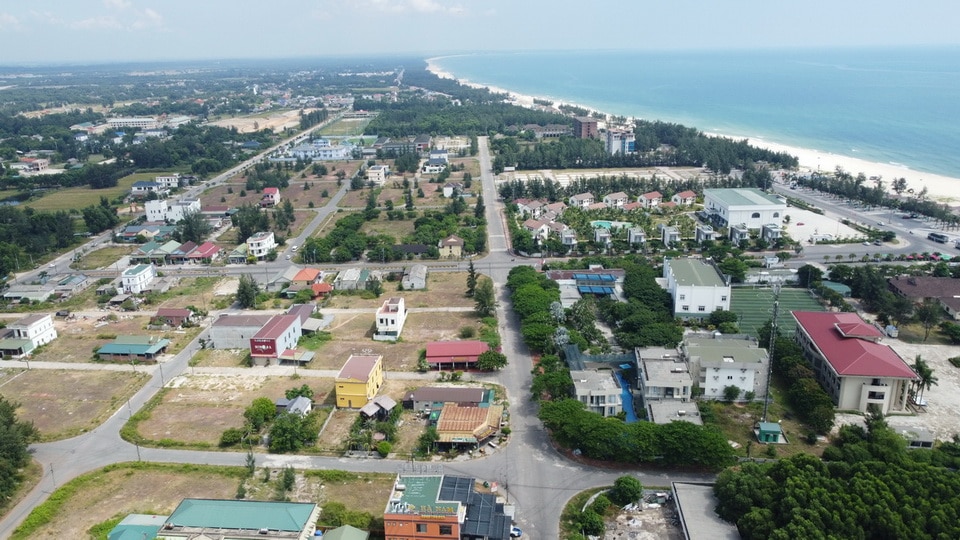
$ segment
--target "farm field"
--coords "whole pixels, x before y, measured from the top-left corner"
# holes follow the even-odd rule
[[[0,380],[0,394],[10,401],[20,403],[17,413],[20,419],[33,422],[40,432],[42,441],[64,439],[78,435],[97,426],[116,410],[147,381],[147,374],[141,370],[136,372],[131,368],[130,372],[106,371],[45,370],[37,369],[4,371]]]
[[[152,173],[136,173],[120,179],[116,187],[101,189],[92,189],[88,187],[72,187],[49,192],[37,200],[29,201],[23,204],[39,211],[50,211],[79,209],[92,205],[99,204],[101,195],[110,200],[129,192],[133,183],[144,180],[152,180],[157,176],[161,176],[168,173],[150,172]]]
[[[319,130],[319,134],[323,136],[342,137],[350,137],[362,135],[365,127],[369,124],[372,119],[368,118],[342,118],[328,125]]]
[[[774,294],[772,289],[763,288],[737,287],[732,289],[731,310],[737,313],[740,318],[740,328],[742,332],[756,337],[761,326],[772,318],[773,312]],[[806,289],[798,289],[782,288],[779,297],[780,306],[778,321],[778,327],[782,336],[792,336],[796,328],[796,324],[790,312],[794,310],[813,311],[824,311],[823,307],[816,301]]]

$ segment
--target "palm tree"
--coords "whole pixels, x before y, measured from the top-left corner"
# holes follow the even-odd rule
[[[921,355],[917,354],[915,358],[915,362],[913,368],[919,379],[915,382],[919,395],[915,402],[922,403],[923,392],[938,384],[938,378],[933,375],[933,371],[930,367],[927,362],[922,359]]]

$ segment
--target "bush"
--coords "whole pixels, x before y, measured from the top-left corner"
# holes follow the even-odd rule
[[[955,367],[956,367],[960,368],[960,356],[956,356],[958,357],[953,357],[948,359],[949,362]]]
[[[603,536],[605,529],[605,527],[602,516],[589,508],[581,514],[579,522],[581,530],[587,535],[598,536]]]
[[[386,441],[381,441],[377,446],[377,451],[380,456],[385,458],[391,453],[392,449],[392,444]]]
[[[460,328],[459,335],[461,339],[471,339],[475,337],[477,333],[476,328],[472,326],[465,326]]]
[[[219,447],[229,447],[238,444],[242,441],[244,435],[243,431],[237,428],[229,428],[222,433],[219,443]]]
[[[604,494],[599,494],[589,508],[601,516],[605,514],[607,510],[612,503]]]
[[[609,499],[614,503],[622,507],[637,501],[642,497],[643,487],[639,480],[631,476],[621,476],[615,481],[614,486],[609,493]]]

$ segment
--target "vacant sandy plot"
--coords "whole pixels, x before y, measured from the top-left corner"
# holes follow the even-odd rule
[[[103,318],[114,315],[118,320],[101,320],[90,317],[80,317],[67,321],[56,319],[55,324],[59,337],[43,347],[33,355],[33,360],[60,362],[88,362],[93,360],[94,351],[119,336],[128,335],[148,335],[158,338],[170,339],[171,343],[168,349],[168,354],[174,354],[195,337],[200,329],[158,331],[146,329],[151,317],[145,315],[121,314],[114,312],[103,312]],[[193,302],[189,300],[181,303],[189,304]]]
[[[248,350],[204,349],[195,354],[190,361],[190,366],[201,367],[243,367]]]
[[[370,299],[364,299],[358,296],[342,295],[333,295],[324,307],[331,308],[368,308],[375,309],[381,306],[386,297],[397,296],[404,298],[407,308],[474,307],[474,301],[465,295],[467,289],[466,282],[468,274],[464,272],[428,272],[426,290],[397,291],[398,282],[383,281],[384,292],[380,298]],[[405,326],[403,337],[406,339],[406,330],[409,326]],[[477,268],[478,273],[483,269]]]
[[[236,128],[239,133],[251,133],[266,129],[269,129],[277,133],[289,128],[295,128],[299,127],[299,110],[291,110],[289,111],[279,111],[271,113],[254,116],[238,117],[221,119],[209,123],[212,125],[230,128]],[[311,112],[316,109],[309,109],[304,112]]]
[[[392,238],[396,244],[403,243],[403,239],[414,232],[415,228],[413,219],[395,220],[389,220],[384,213],[376,220],[367,222],[362,225],[360,231],[370,236],[386,235]]]
[[[318,180],[314,177],[310,177],[306,179],[301,179],[291,180],[289,187],[284,190],[282,195],[285,199],[290,200],[294,207],[300,209],[308,208],[312,202],[315,208],[324,207],[340,188],[336,185],[336,180]]]
[[[413,371],[416,367],[418,351],[425,348],[427,342],[441,340],[456,339],[460,328],[467,325],[475,324],[476,319],[473,313],[444,312],[440,317],[438,313],[414,313],[409,315],[402,334],[402,340],[396,343],[372,341],[375,313],[365,314],[338,314],[328,331],[332,334],[332,339],[319,347],[314,358],[309,365],[309,369],[339,369],[347,358],[352,354],[383,354],[384,369],[394,371]]]
[[[18,412],[19,418],[33,422],[40,432],[43,440],[53,440],[72,437],[95,427],[116,410],[145,383],[147,376],[143,371],[133,372],[100,371],[46,370],[31,369],[12,376],[0,383],[0,395],[11,401],[21,403]]]
[[[243,412],[256,398],[265,397],[275,400],[284,396],[286,390],[306,384],[314,390],[314,400],[321,404],[333,390],[333,380],[311,378],[294,380],[286,377],[267,377],[227,375],[183,375],[171,381],[163,392],[161,402],[151,413],[150,418],[138,424],[138,433],[146,439],[155,441],[169,439],[189,444],[216,445],[223,431],[229,428],[241,428],[244,424]]]

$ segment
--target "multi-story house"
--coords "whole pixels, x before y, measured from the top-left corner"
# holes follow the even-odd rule
[[[407,311],[405,308],[405,300],[401,297],[391,297],[383,303],[376,313],[376,331],[372,339],[379,341],[396,341],[400,337],[407,315]]]

